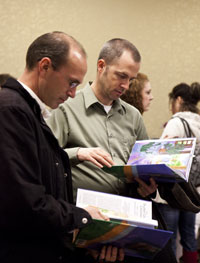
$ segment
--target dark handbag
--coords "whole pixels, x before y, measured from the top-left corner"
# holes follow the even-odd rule
[[[189,179],[193,184],[196,187],[200,186],[200,143],[197,143],[195,149],[193,161],[191,167]],[[178,117],[181,121],[183,125],[185,131],[186,137],[190,138],[191,137],[195,137],[191,129],[189,124],[184,118]]]
[[[163,185],[163,184],[158,186],[159,190],[160,196],[167,201],[170,206],[174,208],[186,211],[190,211],[196,213],[200,212],[200,196],[196,189],[196,187],[200,185],[200,145],[198,142],[196,145],[195,152],[195,156],[192,163],[189,178],[189,182],[184,182],[172,184],[167,184]],[[184,118],[178,117],[181,121],[184,127],[185,133],[187,138],[195,137],[191,129],[189,124]]]

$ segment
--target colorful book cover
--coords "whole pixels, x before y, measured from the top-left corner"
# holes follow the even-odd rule
[[[103,167],[103,170],[114,175],[119,178],[123,179],[125,178],[127,182],[131,182],[134,180],[133,176],[139,177],[143,180],[148,181],[150,177],[154,177],[156,181],[167,182],[172,182],[179,181],[188,180],[196,143],[196,138],[175,138],[177,139],[150,140],[136,141],[133,147],[128,161],[126,165],[115,165],[110,168],[106,167]]]
[[[93,222],[86,227],[80,230],[74,242],[77,247],[99,250],[105,245],[110,245],[118,247],[124,249],[125,255],[130,256],[150,259],[152,260],[155,256],[166,244],[171,237],[173,233],[169,231],[159,230],[161,229],[155,229],[133,225],[127,224],[126,221],[121,221],[121,222],[97,220],[94,219]]]

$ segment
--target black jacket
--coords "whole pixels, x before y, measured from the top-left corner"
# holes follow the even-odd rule
[[[54,136],[44,121],[38,104],[20,84],[15,79],[9,79],[0,92],[0,262],[54,262],[62,254],[63,244],[70,248],[71,240],[69,231],[87,225],[82,222],[82,218],[87,218],[89,224],[91,217],[85,210],[78,208],[73,205],[71,173],[68,156],[59,146]],[[63,249],[68,252],[70,258],[70,249]]]

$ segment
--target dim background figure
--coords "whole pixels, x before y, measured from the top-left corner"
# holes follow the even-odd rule
[[[8,78],[12,77],[13,78],[10,74],[6,73],[2,73],[1,75],[0,73],[0,88],[1,90],[1,86],[6,82]]]

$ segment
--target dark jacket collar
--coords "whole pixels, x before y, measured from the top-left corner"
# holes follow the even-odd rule
[[[47,125],[41,113],[41,110],[39,105],[35,99],[30,95],[18,81],[10,77],[2,87],[3,89],[5,88],[13,90],[20,94],[33,112],[34,116],[35,115],[39,122],[43,130],[49,134],[52,142],[56,143],[57,146],[58,144],[57,140],[55,137],[51,131],[51,130]]]
[[[2,87],[3,88],[7,88],[13,90],[14,90],[20,94],[24,99],[37,117],[40,121],[40,122],[44,122],[44,120],[41,114],[41,110],[39,105],[35,99],[28,93],[18,81],[12,78],[9,78],[6,82]]]

